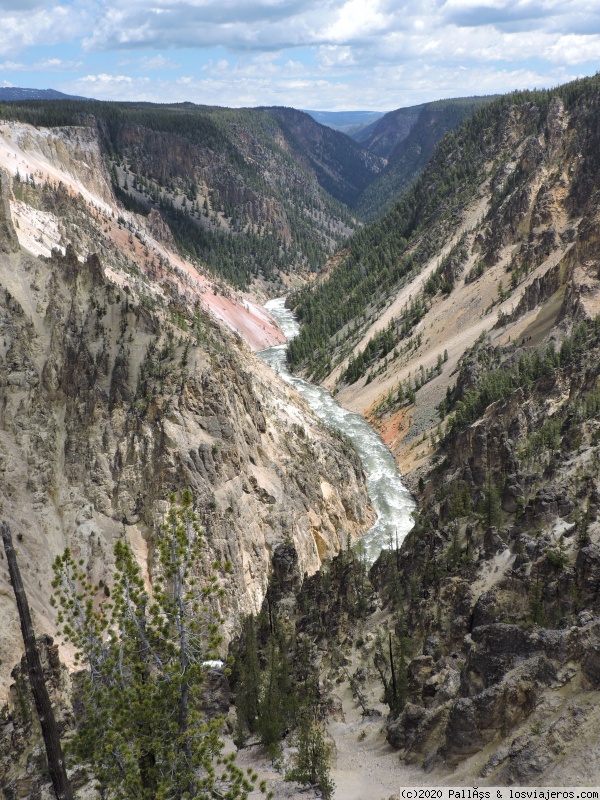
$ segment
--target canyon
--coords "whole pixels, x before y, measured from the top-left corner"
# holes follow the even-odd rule
[[[12,112],[0,123],[0,280],[2,404],[0,431],[2,514],[13,530],[38,633],[54,636],[56,619],[49,604],[52,558],[69,544],[96,584],[110,585],[115,541],[127,540],[152,584],[154,547],[171,492],[190,487],[212,559],[231,561],[232,571],[222,578],[225,641],[234,644],[242,619],[276,609],[297,641],[310,641],[333,750],[338,747],[337,783],[350,799],[364,788],[364,775],[347,767],[358,752],[386,800],[400,779],[446,785],[596,785],[600,774],[596,745],[600,683],[598,590],[600,575],[598,365],[600,359],[597,134],[600,94],[597,77],[546,92],[517,94],[484,103],[440,141],[418,178],[400,193],[391,209],[367,225],[350,208],[385,172],[384,157],[321,127],[289,109],[261,109],[263,116],[234,113],[227,124],[240,148],[234,158],[223,144],[218,111],[198,134],[205,143],[129,118],[116,125],[108,113],[67,125],[33,125]],[[360,463],[348,440],[323,426],[300,397],[255,355],[285,341],[264,303],[285,293],[302,326],[290,349],[293,370],[327,388],[342,406],[367,418],[388,445],[418,503],[415,526],[402,542],[391,537],[371,567],[349,548],[376,521]],[[35,772],[18,707],[23,675],[11,671],[22,650],[6,567],[0,567],[1,689],[11,695],[1,742],[18,741],[23,787]],[[73,653],[46,640],[46,662],[54,675],[56,703],[66,696]],[[222,272],[202,262],[206,241],[199,234],[228,235]],[[231,271],[245,235],[261,239],[256,261]],[[281,796],[294,796],[265,760],[256,762],[248,747],[239,757],[266,770]],[[390,696],[394,661],[402,683]],[[312,154],[301,169],[294,158],[305,149]]]

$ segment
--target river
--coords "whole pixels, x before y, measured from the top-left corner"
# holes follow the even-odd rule
[[[259,357],[277,372],[304,397],[315,414],[328,426],[345,434],[352,442],[360,458],[365,475],[368,493],[377,515],[376,523],[361,537],[361,546],[369,563],[373,562],[383,548],[395,547],[399,545],[413,526],[414,499],[402,482],[401,477],[391,453],[373,428],[360,416],[341,407],[325,389],[310,383],[290,373],[286,364],[286,345],[280,345],[258,352]],[[267,302],[265,307],[277,322],[288,341],[298,334],[299,326],[292,312],[285,307],[285,298],[277,298]]]

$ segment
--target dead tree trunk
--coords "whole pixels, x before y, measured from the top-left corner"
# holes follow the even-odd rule
[[[2,537],[7,558],[10,577],[14,592],[18,609],[28,668],[29,681],[41,727],[46,750],[50,774],[57,800],[72,800],[73,796],[67,776],[58,729],[43,675],[42,665],[37,647],[28,603],[14,550],[9,523],[3,522],[1,526]]]

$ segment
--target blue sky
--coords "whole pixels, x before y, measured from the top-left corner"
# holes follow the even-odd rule
[[[232,106],[279,105],[328,110],[363,109],[386,110],[446,97],[503,92],[515,89],[554,86],[579,76],[595,74],[600,68],[600,0],[426,0],[407,2],[400,0],[0,0],[0,85],[49,88],[101,99],[146,100],[160,102],[183,101]]]

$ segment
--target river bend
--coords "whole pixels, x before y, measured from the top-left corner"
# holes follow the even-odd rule
[[[360,539],[367,559],[372,564],[383,548],[395,547],[399,545],[413,526],[414,499],[404,485],[392,455],[377,433],[362,417],[341,407],[325,389],[310,383],[290,373],[286,364],[286,345],[280,345],[258,352],[259,357],[277,372],[304,397],[315,414],[328,426],[345,434],[352,442],[358,453],[365,474],[368,493],[377,515],[376,523]],[[285,307],[285,298],[277,298],[267,302],[265,307],[277,322],[288,340],[299,334],[299,326],[292,312]]]

